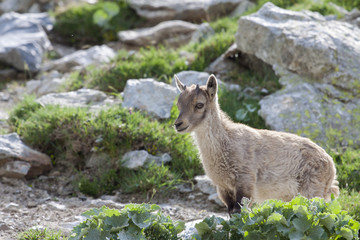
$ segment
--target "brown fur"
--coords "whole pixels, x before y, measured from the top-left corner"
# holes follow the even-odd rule
[[[219,108],[217,97],[217,81],[214,75],[210,75],[207,85],[201,87],[193,85],[189,87],[184,86],[175,75],[177,86],[181,92],[177,105],[180,112],[175,124],[177,131],[182,133],[193,132],[195,141],[198,147],[203,166],[206,173],[217,187],[218,194],[230,212],[240,212],[240,205],[242,197],[246,197],[255,202],[261,202],[267,199],[280,199],[286,201],[290,200],[299,193],[308,198],[321,197],[330,200],[332,192],[335,196],[339,195],[338,183],[336,179],[336,170],[332,158],[320,147],[307,138],[288,133],[266,130],[258,130],[242,124],[232,122],[224,112]]]

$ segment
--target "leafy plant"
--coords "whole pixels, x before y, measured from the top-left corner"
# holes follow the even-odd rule
[[[116,209],[110,209],[104,206],[99,209],[93,209],[82,214],[84,216],[89,218],[74,228],[70,237],[69,240],[96,239],[147,239],[157,239],[161,240],[174,239],[178,239],[177,234],[184,230],[185,227],[183,222],[178,221],[174,222],[169,217],[165,217],[161,212],[160,207],[154,204],[153,205],[145,204],[128,204],[120,211]]]
[[[34,99],[28,98],[23,102],[19,103],[10,115],[10,123],[12,127],[22,138],[27,144],[51,156],[55,165],[60,165],[80,172],[84,170],[86,160],[95,152],[108,154],[101,167],[97,168],[87,177],[80,174],[78,186],[80,190],[93,196],[111,192],[119,187],[129,192],[142,190],[147,193],[158,192],[170,188],[181,180],[188,180],[203,172],[198,156],[197,150],[192,141],[191,136],[177,134],[173,128],[173,120],[160,122],[138,111],[130,111],[121,107],[115,107],[104,110],[95,115],[82,108],[67,108],[56,106],[42,106],[36,103]],[[116,163],[126,151],[144,149],[154,155],[161,153],[169,153],[172,158],[171,164],[164,166],[151,166],[147,169],[142,169],[135,171],[124,170]],[[126,182],[127,184],[120,184]]]
[[[26,231],[19,234],[18,239],[19,240],[58,240],[65,239],[65,237],[62,233],[58,231],[54,231],[45,229],[30,229]]]
[[[138,16],[134,10],[129,7],[127,2],[123,0],[119,0],[117,1],[100,1],[94,4],[82,4],[73,6],[56,12],[55,15],[56,20],[52,34],[54,35],[55,40],[71,45],[78,46],[85,44],[100,44],[109,41],[116,40],[117,32],[121,30],[132,29],[139,25],[143,20]]]
[[[339,184],[341,188],[346,188],[352,190],[360,191],[360,150],[356,150],[349,148],[342,153],[338,153],[330,152],[336,164],[337,169],[337,173]]]
[[[307,199],[301,196],[298,196],[289,202],[283,202],[279,200],[268,200],[259,206],[255,206],[251,210],[248,206],[249,200],[245,201],[241,214],[234,214],[231,219],[227,221],[221,218],[215,217],[208,218],[196,225],[199,234],[194,237],[197,239],[337,239],[341,238],[348,239],[358,239],[358,232],[360,228],[360,224],[344,211],[343,212],[337,200],[333,200],[328,203],[319,198]]]

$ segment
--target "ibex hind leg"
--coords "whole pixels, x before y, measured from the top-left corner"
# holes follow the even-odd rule
[[[234,194],[226,189],[221,187],[217,186],[217,192],[221,200],[226,206],[228,210],[229,215],[231,218],[231,214],[234,213],[234,209],[236,208],[236,204]]]

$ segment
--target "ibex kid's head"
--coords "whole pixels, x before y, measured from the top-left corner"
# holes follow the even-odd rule
[[[177,132],[182,133],[190,132],[195,130],[199,126],[200,126],[211,110],[216,107],[217,101],[217,86],[218,86],[216,77],[214,75],[210,75],[205,86],[193,85],[187,87],[180,81],[176,75],[174,75],[176,82],[177,87],[181,93],[178,99],[177,106],[179,110],[179,115],[174,124]]]

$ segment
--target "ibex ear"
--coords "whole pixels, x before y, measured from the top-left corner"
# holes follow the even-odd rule
[[[180,92],[183,92],[186,88],[186,87],[179,79],[175,74],[174,76],[176,84],[177,87]]]
[[[206,88],[207,86],[207,91],[209,95],[211,100],[216,96],[217,90],[217,81],[216,77],[212,74],[211,74],[208,79],[207,81]]]

